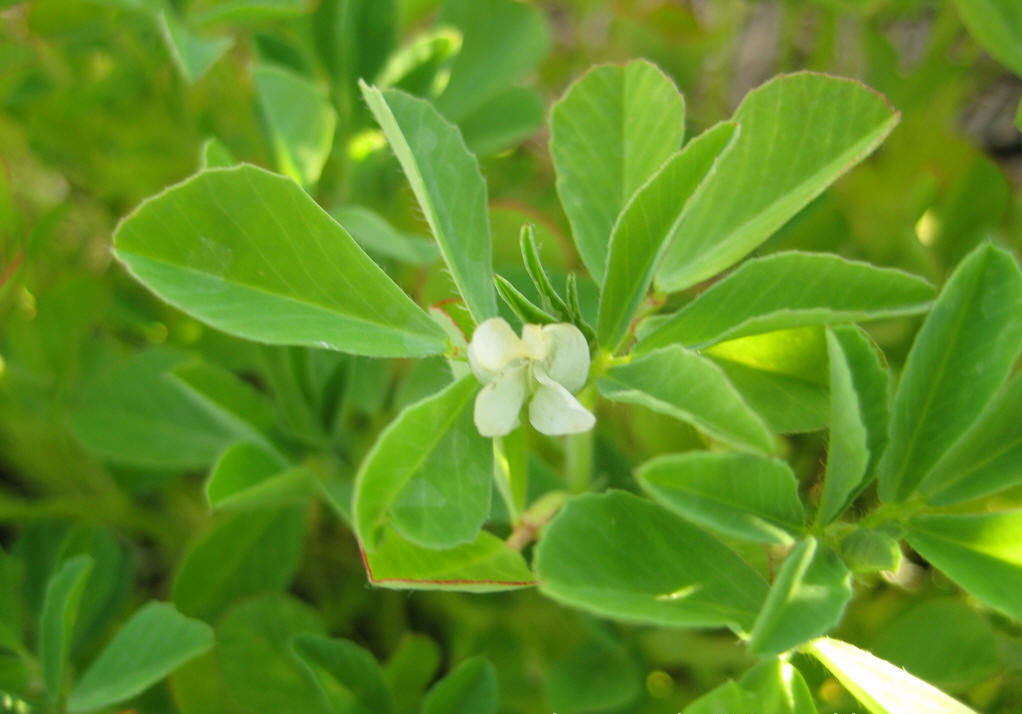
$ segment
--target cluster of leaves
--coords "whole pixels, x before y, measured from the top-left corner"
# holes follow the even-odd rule
[[[15,179],[6,179],[2,218],[20,253],[3,272],[3,445],[19,491],[0,493],[0,515],[18,524],[0,566],[0,705],[19,711],[103,711],[128,700],[141,711],[488,712],[502,710],[613,711],[836,711],[856,700],[871,712],[972,711],[923,679],[977,703],[1011,703],[1012,678],[974,690],[1019,653],[1022,517],[1019,505],[1022,382],[1011,374],[1022,349],[1022,273],[1011,252],[987,240],[1013,200],[998,170],[959,139],[937,160],[896,133],[880,158],[827,189],[881,144],[901,118],[885,97],[861,83],[807,71],[778,77],[748,93],[733,113],[713,109],[713,97],[684,98],[664,71],[646,60],[594,67],[572,83],[549,112],[553,182],[534,155],[513,148],[543,121],[544,99],[517,83],[545,57],[551,36],[542,12],[515,0],[449,0],[431,25],[402,45],[398,4],[368,1],[76,2],[69,20],[58,3],[42,0],[23,10],[31,32],[92,54],[98,28],[126,25],[115,63],[96,59],[103,98],[146,73],[203,106],[190,139],[174,126],[175,107],[158,111],[152,134],[202,148],[200,172],[156,194],[188,167],[147,158],[136,182],[70,146],[52,118],[25,145],[64,162],[72,197],[37,199],[26,229]],[[594,368],[579,399],[598,414],[596,431],[554,441],[523,427],[499,440],[480,437],[471,415],[479,384],[464,362],[474,325],[497,314],[515,323],[573,322],[591,341]],[[55,239],[66,212],[96,205],[73,192],[101,195],[109,216],[151,192],[113,231],[116,259],[157,301],[113,268],[113,280],[46,274],[69,259]],[[878,637],[856,634],[858,607],[916,584],[924,566],[977,599],[921,597]],[[912,110],[948,90],[939,111],[955,111],[961,89],[899,85],[897,63],[870,33],[870,73],[915,126],[935,119]],[[45,69],[30,65],[5,88],[4,110],[37,118],[68,102]],[[444,622],[449,674],[435,682],[444,656],[432,638],[405,633],[386,589],[442,591],[420,601]],[[1004,37],[1020,27],[1011,5],[991,1],[960,9],[965,23],[994,56],[1014,68]],[[601,618],[666,628],[725,628],[744,640],[687,691],[674,692],[665,668],[699,672],[727,636],[608,626]],[[677,9],[662,9],[628,32],[627,52],[653,55],[686,87],[693,76],[648,40]],[[904,177],[918,157],[954,166],[952,185],[918,185],[905,210]],[[230,122],[215,95],[241,75],[243,120]],[[925,71],[945,79],[947,32],[938,32]],[[905,229],[865,237],[856,222],[894,217]],[[562,213],[578,259],[537,215]],[[450,591],[524,590],[513,600],[468,600]],[[26,148],[18,172],[53,179]],[[137,43],[159,39],[167,54],[139,53]],[[529,199],[535,210],[494,202],[492,196]],[[528,674],[530,658],[544,663],[541,686]],[[921,679],[843,640],[864,644]],[[140,694],[175,671],[171,687]],[[832,21],[845,7],[813,11]],[[939,20],[958,29],[950,5]]]

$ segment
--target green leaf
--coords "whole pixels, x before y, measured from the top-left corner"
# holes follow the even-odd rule
[[[601,344],[612,351],[622,340],[648,292],[659,260],[683,224],[686,209],[705,179],[713,173],[720,160],[734,144],[740,129],[736,124],[722,123],[706,131],[687,144],[683,150],[671,156],[657,172],[633,194],[613,225],[608,252],[606,272],[598,313],[597,332]]]
[[[1022,621],[1022,600],[1017,596],[1022,589],[1022,515],[1022,510],[971,515],[920,515],[909,522],[908,542],[919,554],[966,590],[993,608],[1007,614],[1017,621]]]
[[[1022,7],[1012,0],[956,0],[955,3],[965,25],[976,40],[995,58],[1020,77],[1022,77]]]
[[[436,103],[438,110],[452,121],[459,122],[491,100],[539,63],[546,53],[550,42],[550,34],[543,14],[538,8],[513,0],[488,0],[485,4],[472,0],[448,0],[438,19],[438,24],[453,26],[461,31],[463,42],[450,70],[450,77],[446,87]]]
[[[890,444],[879,465],[880,495],[886,501],[903,501],[914,491],[953,443],[969,428],[1007,377],[1022,346],[1022,273],[1011,254],[987,244],[975,249],[952,274],[914,341],[892,407]]]
[[[563,320],[569,320],[571,316],[570,310],[567,304],[554,287],[542,264],[538,247],[536,243],[534,227],[530,224],[524,224],[521,229],[519,243],[525,269],[541,298],[544,310],[551,314],[555,313]]]
[[[780,658],[773,658],[759,664],[745,674],[740,681],[740,686],[747,692],[748,704],[753,704],[757,711],[773,714],[817,714],[817,709],[811,692],[800,672],[789,663]]]
[[[202,169],[213,168],[227,168],[235,165],[239,163],[234,155],[227,146],[214,136],[206,139],[201,148],[200,155]]]
[[[1001,667],[996,636],[987,619],[959,600],[945,597],[923,601],[900,613],[881,629],[871,648],[877,656],[903,667],[916,676],[949,691],[963,691],[987,679]]]
[[[234,40],[230,37],[207,38],[197,34],[186,27],[168,11],[161,11],[158,15],[158,25],[165,44],[177,68],[188,82],[195,83],[233,46]]]
[[[281,66],[261,63],[252,70],[257,98],[268,127],[278,170],[305,186],[315,185],[332,148],[337,118],[325,87]]]
[[[473,422],[473,403],[480,386],[474,376],[467,375],[442,391],[407,408],[381,433],[372,449],[363,461],[356,478],[354,505],[356,530],[363,545],[371,552],[378,544],[378,529],[389,523],[407,540],[428,548],[446,548],[474,541],[489,513],[493,466],[491,441],[480,435]]]
[[[494,274],[494,282],[498,295],[516,317],[524,324],[549,324],[559,322],[556,318],[534,304],[508,280],[499,274]]]
[[[642,339],[638,349],[647,350],[677,342],[695,348],[702,348],[724,340],[796,327],[896,317],[925,311],[933,297],[933,289],[925,280],[898,270],[875,267],[867,263],[850,261],[835,255],[794,252],[784,252],[749,261],[712,286]]]
[[[412,265],[432,265],[439,257],[439,252],[435,244],[426,238],[401,232],[392,227],[385,219],[369,209],[354,205],[338,206],[330,213],[359,244],[365,250],[372,255],[389,258]]]
[[[819,638],[804,648],[823,663],[846,688],[873,714],[902,714],[909,711],[915,714],[977,714],[932,686],[914,677],[898,667],[869,653],[844,642],[828,638]]]
[[[511,147],[526,139],[542,124],[545,117],[545,106],[543,98],[534,90],[522,87],[513,87],[495,96],[463,118],[458,123],[469,151],[479,156],[491,156]]]
[[[165,348],[157,348],[135,354],[114,367],[95,381],[83,394],[80,406],[73,412],[71,421],[74,434],[92,451],[109,460],[132,467],[171,470],[203,468],[209,465],[223,448],[237,437],[185,395],[167,374],[185,358],[181,353]]]
[[[385,678],[394,696],[397,711],[404,713],[417,712],[422,697],[427,687],[435,680],[441,664],[442,653],[438,644],[427,636],[406,630],[385,665]]]
[[[556,601],[606,617],[665,626],[698,627],[728,626],[734,629],[749,629],[768,589],[760,575],[720,541],[656,504],[619,490],[600,494],[588,494],[571,499],[545,529],[536,551],[534,564],[542,592]]]
[[[315,475],[301,465],[291,467],[276,454],[248,442],[239,442],[228,447],[215,464],[206,483],[205,494],[208,502],[212,508],[273,506],[303,500],[312,494]]]
[[[217,651],[221,669],[234,695],[247,711],[257,714],[281,714],[285,712],[301,712],[305,714],[334,714],[312,675],[288,646],[296,634],[307,633],[322,636],[326,632],[320,616],[310,607],[290,596],[274,593],[247,600],[230,611],[219,623],[217,629]]]
[[[486,189],[477,160],[467,149],[458,129],[441,116],[428,102],[394,89],[382,90],[360,83],[364,97],[399,161],[437,241],[456,286],[476,321],[480,322],[497,314],[492,279],[492,260]]]
[[[172,600],[181,613],[211,621],[234,601],[246,595],[287,587],[298,567],[301,556],[305,527],[304,508],[287,507],[237,512],[220,521],[193,543],[182,559],[173,581]]]
[[[773,438],[763,421],[746,403],[715,364],[708,359],[676,345],[652,352],[626,364],[613,367],[596,383],[602,396],[614,401],[641,405],[691,424],[714,438],[737,448],[771,452],[773,448]]]
[[[19,651],[22,647],[22,609],[19,597],[23,575],[23,566],[18,559],[8,554],[0,546],[0,647],[13,651]]]
[[[387,530],[375,550],[363,552],[368,579],[375,586],[394,589],[449,590],[469,592],[490,592],[515,589],[535,585],[535,579],[519,552],[511,549],[500,538],[482,530],[473,542],[441,550],[424,548],[405,540],[392,530]]]
[[[94,563],[88,555],[79,555],[64,562],[48,581],[39,622],[39,654],[42,664],[46,694],[50,702],[55,704],[62,696],[66,667],[79,606],[86,581]]]
[[[742,689],[736,682],[729,680],[692,702],[684,709],[683,714],[716,714],[736,712],[742,712],[751,704],[748,692]]]
[[[790,468],[782,461],[751,454],[732,452],[719,453],[694,451],[680,454],[661,456],[645,463],[636,470],[636,477],[641,487],[657,501],[686,519],[705,527],[731,536],[767,543],[793,544],[792,533],[798,534],[802,530],[804,513],[798,494],[798,483]]]
[[[115,253],[132,274],[163,299],[219,329],[249,339],[274,344],[314,346],[373,356],[419,356],[443,352],[446,342],[443,332],[367,257],[355,242],[292,181],[248,165],[233,168],[206,170],[148,200],[121,223],[115,234]]]
[[[393,699],[384,677],[382,669],[370,652],[348,640],[329,638],[311,634],[298,634],[291,640],[291,648],[312,674],[335,711],[347,714],[391,714],[395,711]]]
[[[831,402],[830,435],[826,470],[817,518],[817,524],[827,525],[839,515],[861,489],[870,458],[866,417],[860,403],[851,371],[850,362],[842,344],[833,332],[827,329],[827,338],[830,361],[830,386]]]
[[[760,416],[771,431],[778,433],[799,433],[816,431],[826,426],[829,418],[829,394],[826,386],[809,379],[759,368],[710,355],[711,360],[722,369],[727,378],[750,407]]]
[[[64,540],[58,558],[58,563],[79,555],[88,555],[94,564],[86,581],[78,609],[71,652],[74,657],[82,648],[91,644],[91,638],[103,630],[111,618],[117,615],[124,600],[127,596],[133,578],[131,558],[114,535],[108,530],[98,526],[82,524],[72,529]]]
[[[672,81],[655,66],[644,60],[636,60],[622,66],[608,65],[593,68],[574,83],[552,109],[550,150],[557,173],[557,189],[578,250],[590,274],[598,284],[603,282],[612,228],[629,199],[681,146],[684,136],[685,102]]]
[[[196,25],[244,24],[261,22],[278,19],[284,19],[307,12],[310,0],[207,0],[203,2],[195,3],[191,10],[191,18]]]
[[[726,269],[751,252],[837,178],[868,155],[890,133],[899,118],[884,97],[856,81],[805,72],[776,77],[747,95],[731,119],[742,127],[739,138],[688,210],[684,225],[668,249],[655,280],[658,291],[673,292],[692,286]]]
[[[482,657],[474,657],[460,663],[454,670],[431,688],[422,703],[422,714],[461,714],[468,711],[474,714],[496,714],[498,702],[498,689],[496,673],[491,663]]]
[[[76,684],[71,693],[67,709],[73,713],[90,711],[110,706],[136,695],[167,676],[186,662],[209,650],[214,645],[214,634],[212,628],[200,621],[184,617],[168,603],[150,602],[135,612],[119,630]]]
[[[838,545],[840,557],[853,573],[874,573],[880,571],[896,571],[901,563],[902,555],[900,544],[892,534],[879,529],[875,530],[859,526],[842,538]]]
[[[756,654],[779,654],[826,632],[837,624],[852,594],[850,573],[835,553],[812,537],[806,537],[787,557],[757,618],[749,640],[749,649]]]
[[[589,625],[583,629],[585,638],[564,656],[559,657],[545,674],[549,702],[553,710],[562,714],[578,714],[596,711],[619,711],[640,697],[643,687],[644,672],[630,648],[608,628]]]
[[[946,505],[975,499],[1022,483],[1022,376],[1017,375],[1001,391],[957,443],[947,451],[919,487],[927,502],[936,505]]]

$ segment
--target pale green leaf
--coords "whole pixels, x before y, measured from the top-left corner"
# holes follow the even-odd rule
[[[51,703],[59,702],[63,691],[66,667],[78,611],[85,585],[94,562],[90,556],[79,555],[65,561],[50,578],[47,584],[39,621],[39,654],[46,694]]]
[[[574,83],[552,109],[550,149],[557,175],[557,189],[580,255],[590,274],[599,283],[603,282],[612,230],[618,216],[630,198],[681,145],[684,137],[685,102],[672,81],[655,66],[644,60],[636,60],[622,66],[608,65],[593,68]]]
[[[811,692],[800,672],[789,663],[781,658],[771,658],[759,664],[747,672],[740,681],[740,687],[748,693],[747,705],[754,705],[757,711],[766,714],[817,714],[817,709]]]
[[[812,537],[808,537],[794,548],[786,559],[757,618],[749,640],[750,650],[757,654],[779,654],[827,632],[838,623],[852,594],[851,575],[846,567],[832,550]]]
[[[601,345],[613,351],[626,335],[631,321],[648,293],[658,261],[674,236],[683,224],[686,208],[702,183],[711,175],[740,132],[736,124],[722,123],[708,130],[688,143],[683,150],[671,156],[657,172],[633,194],[614,223],[609,245],[604,283],[600,298],[597,332]]]
[[[716,439],[738,448],[769,452],[773,450],[773,437],[760,417],[751,409],[717,366],[711,360],[676,345],[651,352],[626,364],[613,367],[596,383],[602,396],[614,401],[641,405],[689,423]]]
[[[234,44],[233,38],[227,36],[206,38],[185,27],[169,10],[158,12],[158,23],[161,34],[175,64],[186,80],[191,83],[197,82]]]
[[[73,713],[90,711],[110,706],[136,695],[167,676],[183,664],[210,649],[214,643],[213,629],[201,621],[185,618],[168,603],[150,602],[135,612],[118,631],[73,688],[68,703],[68,710]]]
[[[425,547],[446,548],[474,541],[489,513],[493,466],[491,441],[480,435],[473,421],[473,403],[480,386],[474,376],[468,375],[436,394],[408,407],[381,433],[372,449],[363,461],[356,478],[354,509],[357,532],[363,545],[371,551],[377,546],[379,528],[390,523],[406,539]]]
[[[496,315],[496,305],[492,280],[492,260],[486,189],[477,160],[467,149],[458,129],[441,116],[435,108],[427,102],[395,89],[380,90],[361,82],[362,93],[400,163],[436,239],[456,285],[477,323]]]
[[[957,439],[969,428],[1005,380],[1022,348],[1022,273],[1011,254],[986,243],[972,252],[952,274],[913,343],[892,407],[889,445],[879,465],[880,495],[886,501],[903,501],[913,492]]]
[[[956,5],[964,23],[972,35],[990,54],[1020,77],[1022,77],[1022,6],[1015,0],[956,0]]]
[[[932,287],[924,280],[905,272],[847,260],[836,255],[793,252],[786,252],[748,261],[704,292],[642,339],[638,349],[647,350],[677,342],[697,349],[725,340],[796,327],[887,318],[924,312],[934,296]]]
[[[872,529],[858,526],[839,541],[838,548],[841,558],[853,573],[874,573],[880,571],[896,571],[902,562],[902,555],[900,543],[893,534],[881,529]]]
[[[821,661],[848,690],[873,714],[976,714],[975,712],[923,681],[914,677],[900,668],[867,652],[842,641],[821,637],[809,644],[805,649]]]
[[[469,712],[473,714],[496,714],[498,702],[498,687],[496,673],[492,664],[482,657],[475,657],[464,661],[430,689],[422,703],[422,714],[461,714]]]
[[[446,340],[441,329],[386,276],[344,231],[292,181],[249,165],[234,168],[206,170],[148,200],[121,223],[115,234],[115,253],[131,273],[163,299],[221,330],[249,339],[274,344],[313,346],[372,356],[420,356],[444,351]]]
[[[370,652],[348,640],[329,638],[307,633],[296,635],[291,642],[291,647],[311,673],[335,711],[347,714],[392,714],[395,710],[393,698],[387,686],[382,669]]]
[[[719,453],[695,451],[658,457],[639,467],[635,475],[640,484],[654,499],[683,517],[702,526],[731,536],[767,543],[791,544],[795,541],[791,534],[802,531],[804,513],[798,494],[798,483],[790,468],[782,461],[751,454],[732,452]]]
[[[200,152],[201,168],[225,168],[233,166],[239,163],[235,156],[226,145],[214,136],[206,139],[201,148]]]
[[[541,591],[556,601],[606,617],[661,626],[750,628],[767,592],[767,584],[744,560],[715,538],[656,504],[619,490],[601,494],[587,494],[570,500],[544,530],[534,560]]]
[[[665,292],[679,291],[720,273],[751,252],[843,173],[866,157],[891,131],[899,118],[884,97],[856,81],[805,72],[777,77],[747,95],[731,119],[742,127],[736,143],[690,208],[684,225],[667,251],[655,281],[658,289]]]

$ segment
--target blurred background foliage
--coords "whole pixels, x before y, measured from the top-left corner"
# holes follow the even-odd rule
[[[290,174],[357,236],[357,223],[385,217],[397,235],[385,246],[362,243],[421,305],[451,294],[405,181],[358,96],[354,79],[364,75],[434,99],[479,154],[490,191],[496,270],[530,292],[518,259],[518,228],[535,222],[545,262],[561,279],[579,266],[554,189],[545,120],[548,108],[574,78],[593,64],[646,57],[664,69],[685,93],[689,136],[728,116],[745,93],[773,75],[806,68],[857,78],[886,95],[903,121],[876,154],[818,198],[759,250],[824,250],[914,271],[938,284],[969,249],[988,236],[1022,248],[1022,137],[1015,125],[1022,81],[974,41],[952,1],[920,0],[541,0],[526,9],[501,1],[483,23],[469,0],[276,0],[259,4],[233,0],[1,0],[0,19],[0,544],[22,564],[20,598],[29,643],[48,576],[67,558],[85,552],[95,559],[70,653],[73,668],[89,661],[129,612],[146,599],[172,599],[180,610],[229,630],[257,620],[269,592],[288,592],[298,618],[367,647],[383,664],[400,711],[416,711],[420,695],[438,676],[469,656],[483,654],[496,668],[502,712],[678,712],[697,695],[747,670],[753,660],[730,634],[621,626],[558,607],[530,591],[486,596],[371,590],[345,516],[346,478],[396,410],[442,383],[440,359],[412,364],[377,362],[317,350],[265,349],[215,332],[153,298],[110,259],[110,236],[119,218],[150,196],[224,154]],[[896,580],[864,579],[837,636],[876,652],[985,712],[1022,712],[1022,632],[1014,623],[974,608],[948,580],[909,560]],[[202,485],[232,432],[179,389],[195,365],[237,374],[299,463],[334,485],[333,499],[302,499],[271,509],[211,511]],[[196,660],[131,704],[140,712],[267,712],[220,652]],[[682,450],[698,440],[680,424],[643,411],[627,422],[611,411],[596,443],[599,484],[635,489],[630,470],[638,456]],[[812,433],[788,437],[789,458],[808,493],[820,482],[824,437]],[[851,712],[856,704],[818,665],[796,658],[823,711]],[[896,371],[918,322],[899,320],[870,327]],[[0,691],[21,691],[32,674],[0,649]],[[537,458],[534,482],[549,483],[559,477]],[[1022,504],[1018,489],[998,497],[1000,504]],[[210,572],[220,568],[234,576],[212,585]],[[765,565],[769,552],[748,553]]]

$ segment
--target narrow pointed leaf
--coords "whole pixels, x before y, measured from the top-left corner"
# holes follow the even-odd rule
[[[363,545],[371,551],[378,545],[378,530],[389,523],[407,539],[423,547],[446,548],[473,542],[489,514],[493,456],[490,440],[480,435],[473,419],[473,404],[480,387],[474,376],[468,375],[436,394],[406,408],[381,434],[359,469],[353,502],[357,533]]]
[[[558,322],[557,319],[533,303],[508,280],[497,273],[494,277],[496,289],[502,300],[520,321],[524,324],[549,324]]]
[[[532,224],[524,224],[520,233],[520,249],[526,270],[537,291],[542,298],[544,308],[549,312],[555,312],[564,320],[570,319],[570,311],[568,305],[553,286],[541,262]]]
[[[756,620],[749,642],[750,650],[757,654],[778,654],[825,633],[837,624],[852,594],[850,573],[832,550],[812,537],[807,537],[787,557]]]
[[[183,616],[168,603],[151,602],[134,613],[119,630],[76,684],[69,698],[68,709],[71,713],[92,711],[121,702],[141,692],[170,674],[183,664],[209,650],[214,645],[214,632],[206,623]]]
[[[274,344],[313,346],[372,356],[419,356],[443,352],[446,342],[442,330],[369,259],[348,234],[291,181],[247,164],[235,168],[206,170],[148,200],[121,223],[115,234],[115,253],[128,270],[164,300],[219,329],[252,340]]]
[[[600,394],[614,401],[636,404],[664,413],[691,424],[714,438],[741,449],[769,452],[773,449],[773,438],[762,419],[750,408],[716,365],[704,357],[676,345],[652,352],[629,363],[611,368],[597,383]]]
[[[742,129],[735,146],[720,164],[714,176],[690,208],[684,226],[667,251],[656,279],[657,288],[666,292],[677,291],[696,284],[723,271],[753,250],[842,174],[867,156],[891,131],[899,118],[884,97],[858,82],[806,72],[777,77],[747,95],[732,118]]]
[[[879,466],[880,494],[885,501],[901,501],[909,496],[959,437],[969,428],[1007,377],[1022,347],[1022,272],[1012,255],[987,243],[973,251],[952,274],[914,341],[892,407],[890,443]]]
[[[467,712],[474,714],[496,714],[498,702],[498,687],[496,673],[492,664],[482,657],[475,657],[461,663],[449,674],[432,687],[424,699],[422,705],[422,714],[461,714]]]
[[[46,694],[51,703],[56,703],[62,695],[66,667],[78,611],[84,588],[94,564],[92,558],[86,555],[80,555],[66,560],[48,581],[39,621],[39,651]]]
[[[394,89],[381,90],[361,83],[363,96],[399,161],[438,244],[456,285],[477,323],[496,315],[496,305],[492,280],[492,260],[486,189],[477,160],[468,150],[458,129],[441,116],[428,102]]]
[[[748,261],[711,287],[642,339],[639,349],[648,350],[676,342],[696,348],[743,336],[805,326],[888,318],[925,311],[934,297],[934,290],[925,280],[905,272],[847,260],[836,255],[787,252]]]
[[[765,582],[746,562],[714,537],[683,520],[661,506],[622,491],[613,491],[602,494],[589,494],[571,499],[545,529],[536,552],[535,566],[542,592],[556,601],[603,616],[629,621],[667,626],[750,628],[768,590]]]
[[[732,452],[720,453],[696,451],[658,457],[645,463],[637,470],[636,477],[643,489],[664,506],[685,518],[702,526],[731,536],[767,543],[791,544],[795,541],[791,534],[799,532],[803,527],[804,513],[797,493],[798,483],[790,468],[782,461],[751,454]]]
[[[591,276],[600,284],[603,280],[612,228],[622,209],[634,193],[681,145],[684,135],[684,99],[670,79],[655,66],[645,60],[635,60],[623,66],[606,65],[592,69],[574,83],[552,109],[550,149],[557,175],[557,189],[579,252]]]
[[[625,336],[632,320],[649,290],[660,257],[682,225],[686,209],[697,190],[712,173],[741,130],[736,124],[722,123],[708,130],[688,143],[683,150],[671,156],[657,172],[637,190],[625,206],[614,224],[609,246],[606,274],[600,300],[597,333],[601,344],[612,350]]]

